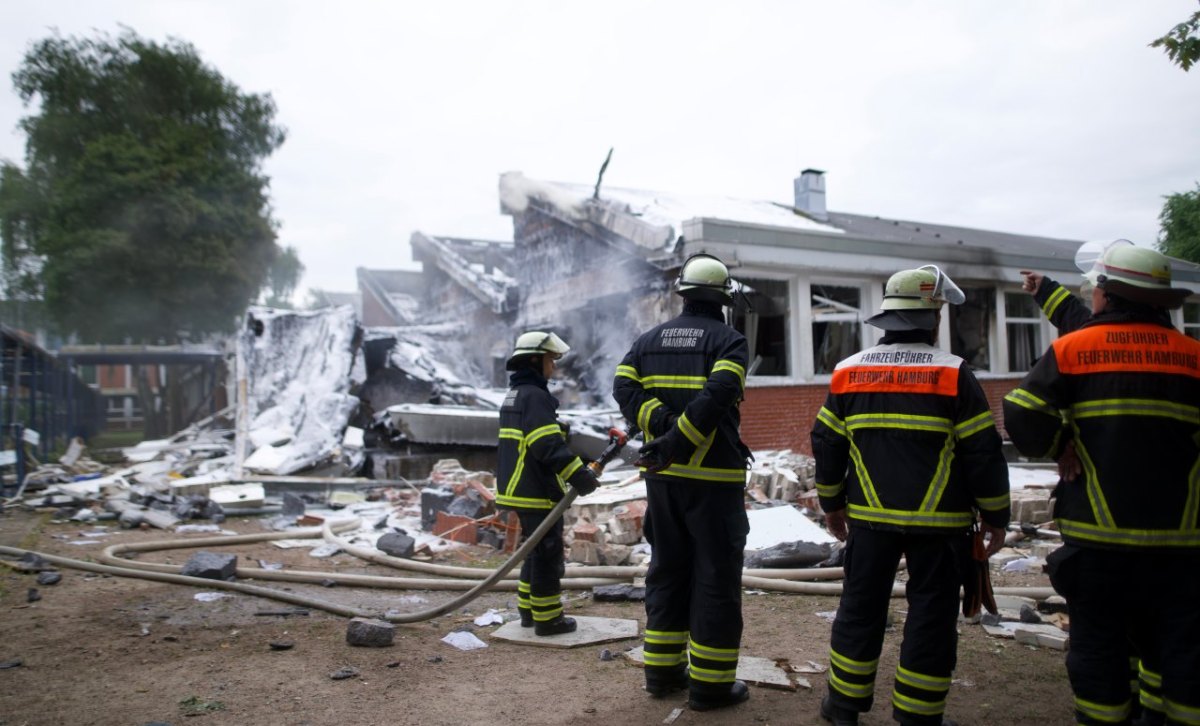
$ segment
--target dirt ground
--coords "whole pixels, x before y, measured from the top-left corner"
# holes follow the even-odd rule
[[[641,644],[635,640],[564,650],[526,647],[489,639],[490,627],[473,629],[490,647],[464,653],[440,640],[488,608],[515,607],[512,593],[489,593],[462,610],[422,624],[398,626],[394,646],[380,649],[351,647],[345,641],[347,619],[313,610],[306,616],[257,615],[260,610],[287,610],[290,605],[238,594],[213,602],[197,602],[195,588],[64,570],[60,584],[38,587],[33,576],[0,566],[0,662],[20,659],[22,665],[0,670],[0,726],[55,724],[299,725],[622,724],[662,724],[686,698],[652,699],[641,691],[642,671],[622,658],[603,660],[602,650],[618,653]],[[1071,724],[1071,698],[1061,653],[990,638],[976,625],[961,625],[958,666],[946,713],[965,725]],[[743,655],[826,664],[830,623],[817,613],[836,610],[836,597],[746,593]],[[750,702],[728,710],[702,713],[683,710],[674,724],[823,724],[816,713],[824,688],[824,675],[808,675],[813,688],[792,692],[754,687]],[[117,531],[100,545],[71,545],[88,526],[49,523],[47,515],[11,512],[0,515],[0,544],[84,559],[110,543],[178,538],[165,532]],[[264,583],[363,608],[416,610],[444,601],[454,594]],[[264,543],[223,548],[242,559],[282,562],[286,568],[392,575],[400,573],[343,555],[316,561],[303,550],[286,550]],[[875,709],[860,720],[867,726],[892,723],[887,699],[900,638],[898,628],[886,635]],[[645,625],[641,603],[598,603],[572,592],[568,613],[637,619]],[[144,554],[146,561],[183,563],[189,550]],[[1046,585],[1042,575],[1011,575],[995,584]],[[231,519],[225,527],[243,533],[264,531],[261,522]],[[358,670],[358,677],[334,681],[329,675],[347,666]],[[295,644],[292,650],[273,651],[268,644],[286,640]],[[904,601],[894,600],[898,626],[903,619]],[[42,600],[27,603],[30,587],[37,587]],[[414,594],[427,602],[412,604]]]

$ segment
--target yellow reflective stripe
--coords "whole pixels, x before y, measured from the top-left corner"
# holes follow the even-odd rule
[[[655,644],[677,644],[684,645],[688,640],[689,631],[660,631],[647,629],[645,632],[645,642]]]
[[[657,474],[664,475],[718,482],[728,482],[745,484],[747,473],[746,469],[724,469],[674,464]]]
[[[496,505],[532,509],[552,509],[555,503],[547,499],[529,498],[498,494],[495,501]]]
[[[688,439],[691,443],[697,446],[701,445],[704,441],[705,437],[690,421],[684,412],[677,420],[677,425],[679,429]]]
[[[933,479],[928,486],[925,496],[919,508],[923,512],[932,512],[936,510],[948,484],[954,456],[955,439],[948,436],[939,455],[938,463],[934,473]]]
[[[953,432],[953,422],[949,419],[941,417],[901,414],[859,414],[846,417],[846,426],[851,431],[863,428],[890,428],[948,433]]]
[[[976,504],[981,509],[989,511],[997,511],[1009,509],[1011,505],[1010,494],[1006,492],[1004,495],[994,497],[976,498]]]
[[[532,613],[533,617],[536,622],[545,622],[554,620],[561,616],[564,609],[560,606],[551,609],[543,610],[535,608],[532,609]]]
[[[984,411],[978,415],[964,422],[960,423],[955,426],[955,434],[960,440],[990,428],[994,428],[994,420],[990,411]]]
[[[1075,418],[1088,418],[1106,416],[1156,416],[1170,418],[1194,425],[1200,424],[1200,408],[1194,406],[1156,399],[1102,399],[1073,404],[1070,409]]]
[[[559,472],[558,476],[563,480],[567,480],[579,469],[583,466],[582,461],[579,457],[575,457],[572,461]]]
[[[1060,287],[1048,296],[1042,305],[1042,309],[1047,318],[1050,318],[1061,304],[1070,294],[1065,287]]]
[[[1164,710],[1168,719],[1189,726],[1193,726],[1200,725],[1200,708],[1188,706],[1179,703],[1168,698],[1164,698],[1165,706]]]
[[[732,668],[728,670],[720,670],[708,669],[697,667],[694,663],[689,666],[689,674],[692,679],[698,680],[709,683],[730,683],[735,680],[736,668]]]
[[[643,651],[644,663],[650,666],[670,667],[685,662],[684,655],[682,651],[675,653],[656,653]]]
[[[861,520],[897,525],[901,525],[948,528],[966,528],[972,523],[972,514],[963,512],[931,512],[898,510],[864,506],[851,503],[849,507],[849,515],[853,518]]]
[[[656,375],[654,376],[646,376],[641,379],[643,386],[647,388],[669,388],[702,389],[707,380],[704,376],[678,376]]]
[[[1144,662],[1138,662],[1138,672],[1140,680],[1148,686],[1152,688],[1161,688],[1162,684],[1162,678],[1161,674],[1150,671],[1145,667]]]
[[[816,487],[819,496],[826,497],[835,497],[842,493],[845,490],[844,481],[833,484],[825,484],[817,483]]]
[[[874,680],[867,683],[852,683],[841,678],[831,671],[829,675],[829,686],[843,694],[852,698],[869,698],[873,695],[874,687]]]
[[[1149,693],[1150,692],[1140,691],[1138,700],[1145,707],[1161,713],[1166,709],[1163,697]]]
[[[696,467],[701,466],[704,459],[707,455],[715,439],[716,431],[715,428],[703,441],[697,448],[687,463],[687,466]]]
[[[822,406],[816,418],[836,433],[842,436],[847,436],[845,423],[826,407]]]
[[[526,435],[526,446],[530,446],[536,441],[549,435],[562,435],[562,429],[557,423],[546,425],[538,428]]]
[[[1088,701],[1077,696],[1074,699],[1075,709],[1084,715],[1105,723],[1122,723],[1130,717],[1133,705],[1128,700],[1120,704],[1114,705],[1106,705]]]
[[[1181,529],[1200,526],[1200,522],[1197,521],[1200,516],[1200,457],[1198,457],[1188,476],[1188,495],[1185,503],[1181,525]]]
[[[875,489],[872,481],[868,473],[860,451],[857,446],[853,438],[849,438],[850,446],[849,452],[851,461],[854,465],[857,479],[867,501],[868,505],[875,507],[882,507],[882,503]]]
[[[1060,532],[1065,536],[1105,544],[1152,547],[1200,547],[1200,529],[1193,527],[1177,530],[1157,530],[1110,527],[1103,527],[1093,524],[1064,518],[1056,520]]]
[[[1115,521],[1112,515],[1100,485],[1098,472],[1088,450],[1083,444],[1078,425],[1072,419],[1071,423],[1076,443],[1076,451],[1085,475],[1085,486],[1094,518],[1098,525],[1105,528],[1115,528]]]
[[[1027,409],[1056,417],[1060,416],[1058,410],[1049,405],[1046,401],[1026,390],[1021,388],[1016,388],[1005,396],[1004,400]]]
[[[526,581],[518,580],[518,592],[528,594],[531,590],[531,584]]]
[[[625,365],[618,365],[616,369],[615,377],[621,377],[628,378],[636,382],[641,382],[637,369],[631,366]]]
[[[504,439],[511,439],[520,440],[523,438],[523,434],[520,429],[510,428],[501,428],[499,431],[499,438]]]
[[[949,689],[951,685],[951,677],[941,677],[918,673],[914,671],[907,669],[902,666],[897,666],[896,681],[918,688],[931,691],[944,691]]]
[[[721,359],[716,362],[713,367],[711,372],[716,373],[720,371],[726,371],[734,373],[739,379],[740,384],[744,389],[746,376],[744,367],[739,364],[727,359]]]
[[[699,644],[694,641],[690,641],[689,646],[689,651],[692,656],[703,658],[707,660],[734,662],[738,660],[739,648],[727,649],[709,647]]]
[[[945,709],[945,700],[929,701],[918,699],[893,690],[892,698],[892,702],[895,707],[901,710],[920,715],[933,716],[941,715]]]
[[[648,442],[652,437],[649,426],[650,422],[650,416],[655,409],[663,405],[659,399],[655,398],[650,398],[642,404],[637,415],[637,422],[639,427],[644,433]]]
[[[870,676],[876,672],[879,660],[878,658],[870,661],[858,661],[847,657],[832,649],[830,651],[830,660],[832,665],[836,666],[842,670],[855,675]]]

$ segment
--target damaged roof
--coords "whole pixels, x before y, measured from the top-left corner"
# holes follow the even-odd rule
[[[425,264],[431,262],[499,315],[516,309],[519,301],[519,292],[516,281],[508,269],[513,246],[511,242],[492,241],[433,236],[417,231],[410,238],[414,256]]]

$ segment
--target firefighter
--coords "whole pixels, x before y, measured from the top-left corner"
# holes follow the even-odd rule
[[[646,440],[639,460],[647,485],[648,510],[644,532],[653,552],[646,580],[645,690],[657,698],[688,688],[691,709],[706,710],[735,705],[750,698],[746,683],[735,678],[742,630],[741,579],[744,546],[749,529],[744,500],[749,451],[740,439],[739,405],[745,388],[746,338],[724,322],[723,306],[732,305],[733,284],[726,266],[714,256],[699,253],[684,261],[674,291],[684,299],[683,314],[640,335],[617,368],[612,394],[628,420],[636,422]]]
[[[1066,660],[1078,724],[1127,724],[1136,710],[1128,689],[1128,642],[1142,655],[1139,723],[1200,724],[1200,611],[1195,607],[1200,591],[1200,343],[1173,329],[1168,310],[1180,307],[1190,291],[1171,287],[1170,260],[1157,251],[1125,243],[1110,245],[1085,276],[1094,285],[1092,318],[1075,332],[1058,339],[1004,402],[1006,428],[1015,447],[1028,456],[1055,457],[1070,443],[1082,462],[1080,474],[1058,486],[1054,515],[1065,544],[1048,558],[1051,583],[1068,601],[1072,641]]]
[[[965,360],[935,347],[943,303],[962,304],[964,295],[935,265],[894,273],[886,283],[881,312],[865,321],[885,332],[879,343],[840,362],[833,371],[829,395],[811,431],[818,493],[829,531],[845,543],[845,585],[832,630],[827,694],[822,701],[819,715],[838,726],[858,724],[858,715],[871,709],[892,587],[900,558],[906,557],[909,577],[906,590],[908,611],[892,695],[893,718],[903,724],[955,724],[942,716],[956,661],[956,630],[963,562],[967,560],[973,525],[983,529],[989,557],[1002,546],[1009,517],[1008,472],[988,402]]]
[[[1035,271],[1022,270],[1023,289],[1031,294],[1049,321],[1061,335],[1076,331],[1091,318],[1091,305],[1094,286],[1085,275],[1077,298],[1056,281]],[[1129,686],[1133,699],[1132,703],[1135,722],[1149,726],[1157,726],[1164,723],[1165,715],[1155,704],[1159,703],[1156,675],[1162,671],[1155,661],[1156,653],[1139,653],[1136,644],[1130,642]],[[1081,270],[1091,270],[1107,248],[1116,245],[1132,245],[1131,241],[1120,239],[1110,242],[1091,241],[1083,244],[1076,253],[1075,261]],[[1060,480],[1070,481],[1082,474],[1082,466],[1072,442],[1068,441],[1057,459]]]
[[[528,537],[545,519],[549,512],[571,486],[582,496],[591,493],[597,486],[596,475],[568,448],[563,428],[556,419],[558,400],[548,391],[548,379],[554,375],[556,361],[569,351],[569,346],[552,332],[531,331],[520,334],[505,367],[510,371],[510,389],[500,409],[496,505],[516,510],[520,522],[522,538]],[[518,608],[522,626],[534,628],[536,635],[545,636],[574,632],[577,621],[563,615],[560,584],[564,569],[563,523],[560,518],[523,561],[518,582]]]

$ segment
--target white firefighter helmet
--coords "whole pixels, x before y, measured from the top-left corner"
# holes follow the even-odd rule
[[[558,336],[554,332],[536,331],[528,331],[519,335],[515,342],[513,351],[506,363],[506,369],[513,370],[519,359],[532,356],[550,355],[555,360],[563,357],[571,348]]]
[[[732,305],[733,282],[727,267],[720,259],[705,253],[699,253],[691,256],[683,263],[675,287],[676,292],[684,298],[714,302],[724,305]]]
[[[882,312],[866,320],[868,324],[887,330],[910,330],[914,329],[931,330],[937,325],[937,312],[945,303],[962,304],[965,300],[965,295],[952,280],[935,265],[927,265],[920,268],[900,271],[892,275],[886,283],[881,308]]]
[[[1105,243],[1088,242],[1080,247],[1075,260],[1086,281],[1108,293],[1153,307],[1178,308],[1190,294],[1190,290],[1171,287],[1171,258],[1151,248],[1137,246],[1128,240],[1121,239]]]

